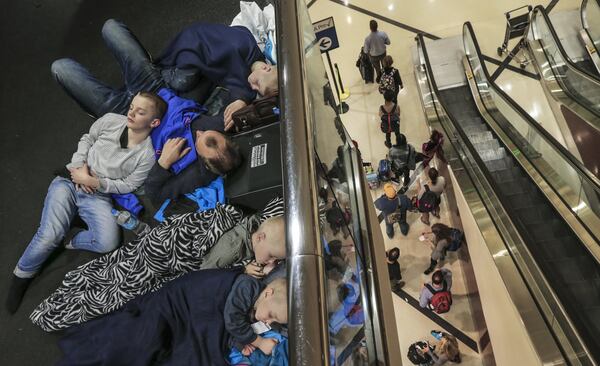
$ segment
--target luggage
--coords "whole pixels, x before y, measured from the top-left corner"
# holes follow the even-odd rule
[[[424,347],[429,345],[427,343],[422,341],[418,341],[410,345],[408,350],[407,357],[413,364],[418,365],[428,364],[431,360],[431,356],[429,354],[421,352],[420,348]]]
[[[424,186],[426,191],[423,194],[420,199],[417,200],[417,206],[420,212],[426,213],[433,211],[437,207],[439,200],[437,196],[434,192],[430,190],[427,184]]]
[[[378,172],[377,174],[380,181],[389,181],[391,178],[391,166],[390,162],[386,159],[382,159],[379,163],[378,168]]]
[[[445,313],[449,311],[452,304],[452,297],[450,291],[447,290],[447,286],[444,280],[442,289],[436,291],[431,285],[427,284],[425,285],[428,289],[433,295],[430,302],[430,306],[435,313],[440,314]]]
[[[369,187],[372,190],[379,188],[380,184],[379,178],[377,173],[371,172],[373,173],[368,173],[366,176]]]
[[[464,240],[464,234],[461,230],[453,228],[451,229],[452,231],[451,236],[452,240],[447,248],[447,251],[456,251],[461,247],[462,243]]]
[[[263,97],[255,100],[247,106],[240,109],[232,114],[233,121],[237,132],[243,132],[265,125],[276,122],[280,119],[278,94],[276,93],[275,95]]]

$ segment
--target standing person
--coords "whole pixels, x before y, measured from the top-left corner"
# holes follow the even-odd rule
[[[403,235],[407,235],[409,229],[409,225],[406,221],[406,211],[410,208],[411,204],[410,200],[405,195],[401,194],[398,195],[394,187],[391,183],[386,183],[383,188],[384,194],[374,202],[376,208],[384,214],[386,226],[386,234],[391,239],[394,235],[394,223],[398,222]]]
[[[388,267],[388,271],[392,289],[394,291],[401,289],[405,284],[402,278],[400,266],[399,261],[400,252],[399,248],[395,247],[386,252],[386,260]]]
[[[453,229],[444,224],[440,223],[437,223],[431,226],[433,237],[430,241],[432,248],[432,252],[430,258],[430,265],[424,272],[426,275],[432,272],[437,267],[438,261],[444,259],[448,248],[453,240]]]
[[[390,40],[387,34],[382,31],[378,31],[378,24],[374,19],[369,22],[371,33],[365,38],[364,47],[364,52],[368,54],[376,72],[376,82],[379,83],[381,78],[382,68],[381,62],[386,55],[386,45],[390,45]]]
[[[379,107],[379,116],[381,120],[380,126],[382,133],[383,131],[386,135],[385,147],[392,148],[391,139],[391,133],[395,133],[396,145],[398,145],[400,141],[400,108],[393,100],[395,96],[394,92],[390,90],[384,91],[384,97],[385,103]]]
[[[443,176],[439,176],[439,173],[436,168],[432,167],[427,171],[427,173],[429,180],[424,181],[422,177],[419,177],[418,182],[418,192],[419,192],[417,197],[419,201],[421,200],[427,191],[433,192],[437,198],[437,202],[435,202],[431,211],[432,215],[437,218],[440,218],[439,211],[440,210],[441,196],[445,188],[445,179]],[[422,211],[421,217],[421,221],[425,224],[430,226],[429,216],[429,212]]]
[[[8,294],[6,306],[10,313],[16,312],[28,287],[52,252],[58,248],[64,239],[66,248],[92,251],[98,253],[108,253],[119,246],[119,228],[112,214],[112,204],[111,193],[123,194],[132,192],[142,185],[155,161],[150,134],[153,128],[159,125],[167,107],[165,101],[153,93],[143,92],[137,94],[132,101],[127,116],[108,113],[93,123],[88,133],[83,135],[71,160],[51,183],[45,200],[39,228],[16,265]],[[87,225],[89,229],[79,231],[69,239],[65,237],[76,214],[80,216]]]
[[[382,63],[383,65],[383,70],[379,84],[379,91],[382,95],[386,90],[392,90],[395,94],[393,102],[397,104],[397,98],[399,91],[403,88],[403,84],[398,70],[392,66],[393,64],[393,58],[387,54],[383,59]]]
[[[417,156],[415,149],[412,145],[407,143],[405,135],[401,134],[398,143],[391,148],[388,153],[388,159],[391,164],[392,171],[396,177],[396,179],[400,179],[401,175],[403,178],[403,185],[399,192],[403,193],[407,191],[410,180],[410,171],[416,169],[416,163],[421,159],[421,155]]]

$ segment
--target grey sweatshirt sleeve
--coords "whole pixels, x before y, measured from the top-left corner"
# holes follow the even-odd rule
[[[88,152],[91,147],[98,138],[103,126],[106,119],[105,115],[94,122],[91,127],[88,133],[84,134],[79,141],[77,151],[73,155],[70,163],[66,165],[67,169],[78,168],[82,166],[87,160],[88,156]]]

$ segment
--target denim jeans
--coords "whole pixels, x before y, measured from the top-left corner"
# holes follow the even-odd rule
[[[70,180],[57,176],[50,185],[44,204],[40,226],[23,254],[19,260],[14,272],[18,277],[25,278],[33,277],[39,270],[44,262],[59,245],[69,229],[74,216],[78,214],[87,224],[88,230],[80,232],[72,239],[71,244],[73,248],[100,253],[105,253],[113,250],[119,245],[119,228],[111,212],[112,203],[109,195],[101,193],[88,194],[82,191],[77,191],[74,184]]]
[[[124,24],[110,18],[105,23],[102,29],[102,37],[119,64],[124,78],[124,86],[120,89],[115,89],[98,80],[84,66],[71,59],[60,59],[53,62],[51,69],[53,75],[57,81],[74,100],[89,114],[96,118],[110,112],[121,114],[126,114],[132,99],[138,92],[143,91],[157,92],[164,84],[160,69],[153,64],[149,54],[142,46],[136,37]]]

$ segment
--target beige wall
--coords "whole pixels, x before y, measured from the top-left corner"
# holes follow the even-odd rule
[[[461,190],[455,190],[457,203],[466,237],[474,271],[479,289],[479,294],[496,362],[499,366],[530,365],[541,365],[542,363],[538,357],[525,329],[519,314],[509,295],[491,254]],[[459,187],[453,173],[450,171],[453,187]]]

